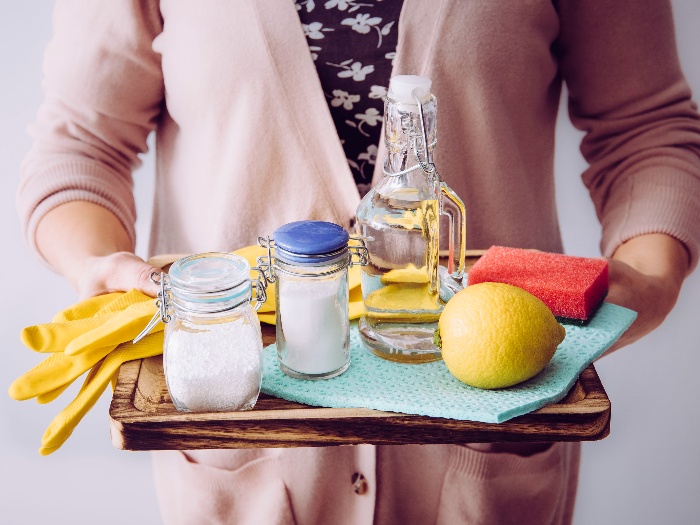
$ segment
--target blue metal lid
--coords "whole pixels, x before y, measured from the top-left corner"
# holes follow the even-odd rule
[[[286,261],[296,263],[318,263],[325,262],[340,255],[347,250],[349,235],[341,226],[330,222],[306,220],[293,222],[282,226],[273,232],[273,238],[275,245],[275,256]]]

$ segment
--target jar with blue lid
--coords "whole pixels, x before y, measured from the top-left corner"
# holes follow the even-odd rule
[[[166,323],[163,356],[166,384],[174,405],[178,410],[187,412],[238,411],[252,409],[257,400],[262,380],[262,338],[256,310],[265,300],[266,281],[261,271],[259,279],[250,279],[251,268],[246,259],[235,254],[212,252],[194,255],[180,259],[171,266],[168,274],[161,273],[159,279],[155,279],[161,287],[156,303],[160,310],[156,317]]]
[[[365,246],[349,246],[350,236],[341,226],[329,222],[308,220],[289,223],[275,230],[272,237],[259,238],[259,244],[268,249],[268,256],[258,259],[259,266],[265,271],[268,281],[276,283],[275,295],[276,307],[276,341],[278,361],[281,370],[289,376],[302,379],[326,379],[343,373],[350,365],[348,304],[349,298],[348,267],[354,264],[365,264],[367,259]]]

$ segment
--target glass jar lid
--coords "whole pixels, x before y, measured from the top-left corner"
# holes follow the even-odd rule
[[[209,252],[190,256],[178,260],[171,267],[169,272],[170,286],[174,301],[177,306],[192,310],[198,310],[207,305],[226,303],[229,307],[251,299],[250,265],[245,258],[234,254],[215,252]]]
[[[273,236],[275,248],[275,257],[283,261],[296,264],[316,264],[329,262],[340,256],[346,255],[348,250],[349,234],[340,226],[333,223],[322,221],[305,220],[286,224],[274,231]]]

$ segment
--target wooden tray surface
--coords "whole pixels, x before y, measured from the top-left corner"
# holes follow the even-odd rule
[[[167,391],[162,366],[162,355],[128,362],[121,367],[109,411],[112,441],[117,448],[128,450],[142,450],[325,446],[368,443],[375,444],[452,444],[472,442],[555,441],[589,441],[603,439],[609,434],[611,405],[593,365],[586,368],[565,398],[531,413],[497,424],[492,424],[403,414],[365,409],[348,409],[313,407],[261,394],[254,410],[243,412],[182,413],[176,410]],[[274,342],[275,327],[262,324],[264,346]],[[470,254],[469,266],[477,259],[480,252]]]

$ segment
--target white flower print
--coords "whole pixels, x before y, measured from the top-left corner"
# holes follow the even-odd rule
[[[378,37],[377,49],[381,46],[383,37],[389,34],[394,23],[394,20],[385,25],[380,29],[377,24],[379,24],[383,19],[379,17],[369,17],[372,15],[366,14],[360,14],[353,18],[346,18],[340,23],[343,25],[350,25],[353,30],[362,34],[366,34],[370,32],[371,28],[373,28],[377,31]]]
[[[375,165],[378,151],[378,147],[372,143],[368,147],[366,152],[358,155],[358,160],[363,160],[370,164]]]
[[[304,0],[306,1],[297,2],[295,6],[297,11],[301,10],[303,5],[307,6],[306,7],[307,12],[311,12],[314,9],[315,5],[315,1],[313,0]]]
[[[368,14],[359,14],[354,18],[348,18],[344,19],[341,23],[343,25],[350,25],[354,31],[362,34],[366,34],[370,32],[370,28],[375,25],[381,22],[383,20],[379,17],[372,17]]]
[[[396,52],[385,53],[385,58],[391,60],[392,67],[394,65],[394,61],[396,56]]]
[[[332,9],[337,6],[339,10],[343,11],[347,10],[349,5],[349,1],[347,0],[329,0],[323,5],[327,9]]]
[[[313,40],[323,39],[324,37],[323,32],[333,31],[333,28],[323,28],[323,24],[319,22],[313,22],[310,24],[302,24],[303,31],[306,37]]]
[[[383,118],[382,114],[375,108],[369,107],[364,114],[355,114],[355,118],[360,121],[357,127],[358,131],[364,135],[369,136],[362,128],[362,124],[366,124],[370,126],[375,126],[382,122]]]
[[[371,85],[371,90],[368,96],[371,99],[383,99],[387,94],[387,88],[383,86]]]
[[[373,7],[373,4],[369,4],[357,3],[353,0],[329,0],[323,5],[327,10],[337,7],[339,11],[343,11],[348,10],[348,12],[349,13],[353,12],[359,9],[363,6],[368,7]],[[348,7],[350,7],[349,11],[348,8]]]
[[[364,81],[367,75],[374,72],[374,66],[372,65],[363,66],[360,62],[353,62],[353,59],[348,59],[339,64],[335,64],[328,62],[325,64],[344,69],[336,75],[340,78],[345,78],[352,77],[354,81]]]
[[[358,95],[351,95],[347,92],[342,90],[333,90],[332,94],[334,97],[330,103],[333,107],[338,107],[342,105],[344,109],[348,110],[352,110],[354,103],[359,102],[361,97]]]
[[[318,46],[309,46],[309,51],[310,49],[312,59],[315,61],[318,59],[318,52],[322,50],[322,48]]]

